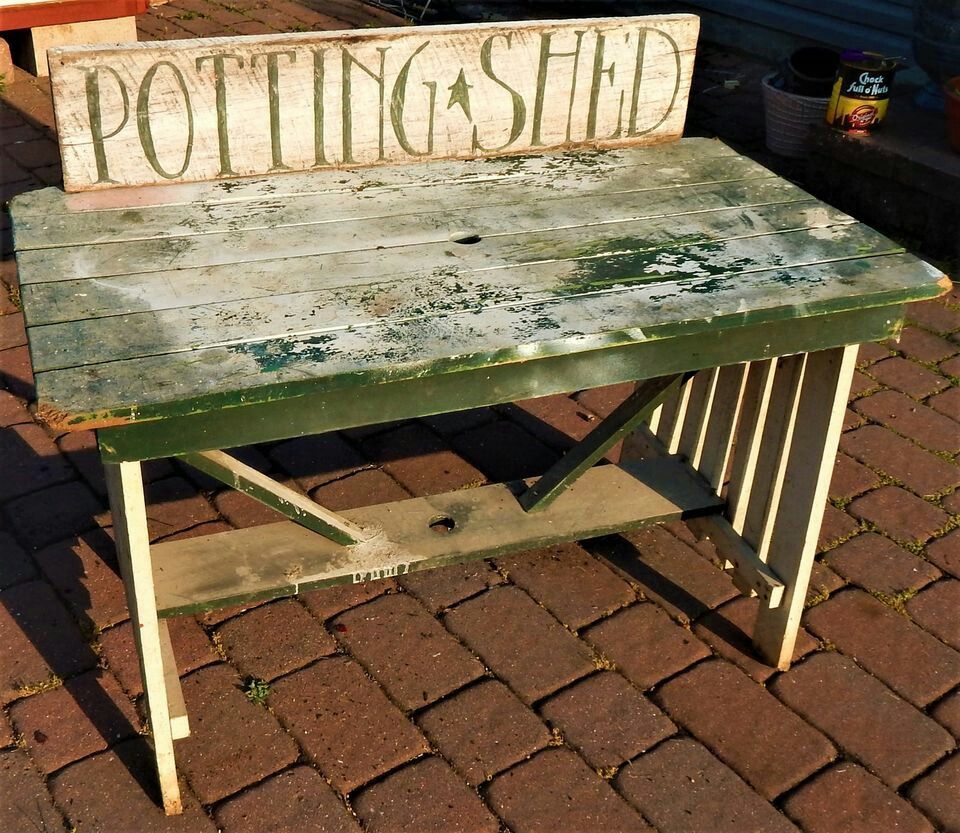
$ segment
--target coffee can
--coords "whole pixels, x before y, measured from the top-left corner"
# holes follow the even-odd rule
[[[887,113],[894,73],[902,66],[901,58],[885,58],[882,54],[857,50],[846,50],[841,53],[839,65],[826,114],[826,121],[833,127],[844,132],[854,134],[868,134],[880,127]]]

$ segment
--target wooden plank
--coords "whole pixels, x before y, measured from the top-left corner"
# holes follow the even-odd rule
[[[675,397],[664,402],[664,411],[662,415],[657,436],[663,443],[670,455],[678,453],[683,426],[692,391],[693,382],[691,378],[680,388]]]
[[[87,20],[32,27],[29,34],[29,50],[26,56],[25,69],[39,77],[49,76],[48,49],[77,44],[113,44],[137,40],[137,30],[136,19],[133,15],[107,19]]]
[[[761,655],[771,664],[785,671],[791,663],[827,496],[858,352],[857,344],[811,354],[807,360],[787,472],[766,561],[783,580],[786,586],[783,604],[775,610],[761,609],[755,625],[754,643]]]
[[[375,274],[382,261],[381,274],[389,275],[422,262],[422,273],[390,285],[388,294],[365,284],[335,292],[324,290],[225,303],[102,317],[29,328],[34,372],[95,364],[107,354],[113,361],[214,347],[240,345],[316,335],[326,342],[357,329],[420,322],[425,329],[437,326],[439,319],[497,313],[500,309],[515,311],[556,302],[559,297],[583,299],[649,283],[654,294],[669,295],[669,284],[694,276],[713,283],[763,271],[775,262],[780,270],[864,257],[867,249],[879,255],[897,252],[886,239],[861,226],[843,226],[667,248],[617,254],[631,245],[622,238],[596,244],[597,254],[522,264],[521,269],[498,269],[498,240],[486,241],[491,264],[471,282],[445,273],[442,263],[450,258],[440,249],[451,246],[411,246],[385,255],[381,250],[355,254],[366,274]],[[420,342],[415,348],[421,358],[431,360],[430,342]],[[480,250],[475,256],[481,263],[486,253]],[[472,251],[484,247],[484,242],[467,248]],[[570,320],[581,328],[585,321]]]
[[[299,293],[391,293],[420,281],[446,285],[443,297],[457,299],[471,286],[491,294],[488,300],[498,300],[506,292],[516,301],[542,287],[571,285],[571,270],[579,271],[579,287],[606,290],[616,283],[668,281],[671,277],[654,263],[657,249],[665,262],[696,235],[719,245],[735,239],[749,240],[768,232],[797,230],[804,221],[801,207],[790,204],[752,207],[732,210],[710,208],[680,216],[614,219],[593,227],[492,233],[480,226],[480,244],[452,247],[449,241],[424,245],[418,250],[411,246],[388,246],[372,251],[280,257],[244,263],[158,269],[168,255],[163,255],[145,272],[86,279],[35,282],[25,281],[21,289],[31,326],[73,320],[243,301],[272,296],[294,300]],[[20,259],[33,275],[75,275],[85,269],[117,271],[123,260],[110,260],[121,253],[112,245],[77,251],[67,258],[56,252],[26,252]],[[127,250],[152,248],[147,244],[124,244]],[[310,249],[324,248],[314,234]],[[540,277],[532,286],[528,270]],[[394,305],[371,308],[389,312]],[[459,226],[452,221],[443,234]],[[217,249],[216,260],[228,259]],[[306,249],[306,236],[296,245]],[[48,266],[60,272],[39,272]]]
[[[137,187],[68,193],[58,188],[40,189],[17,195],[11,203],[18,218],[41,216],[53,218],[65,214],[108,211],[117,212],[179,206],[223,206],[235,203],[253,203],[268,200],[291,200],[310,195],[363,192],[370,197],[397,188],[410,189],[454,186],[482,182],[522,182],[541,176],[545,170],[556,167],[557,153],[541,153],[499,160],[487,159],[440,160],[418,165],[384,165],[371,168],[351,168],[332,171],[285,172],[283,176],[250,177],[226,181],[161,184]],[[683,166],[691,160],[737,156],[734,150],[718,139],[689,137],[677,142],[641,148],[625,148],[596,151],[585,149],[561,156],[571,168],[588,180],[601,178],[619,167],[642,167],[640,173],[658,166]]]
[[[148,8],[148,0],[0,0],[0,31],[5,31],[86,21],[102,20],[132,16],[146,12]]]
[[[692,358],[711,352],[721,360],[707,366],[767,357],[774,342],[785,351],[806,339],[793,331],[799,321],[856,310],[889,309],[911,296],[933,297],[929,287],[891,290],[884,276],[888,270],[900,271],[904,263],[894,258],[865,271],[863,261],[839,262],[828,266],[757,273],[727,283],[715,278],[685,282],[672,289],[642,287],[584,297],[560,298],[532,306],[498,308],[435,319],[427,328],[421,320],[320,335],[154,356],[36,374],[41,414],[55,424],[77,428],[84,422],[107,425],[221,408],[223,403],[248,404],[385,382],[468,370],[559,355],[577,355],[596,349],[690,336],[702,341],[705,333],[730,339],[738,327],[792,321],[790,332],[768,332],[766,349],[748,356],[721,345],[700,345]],[[810,280],[809,289],[791,298],[783,292],[784,281]],[[819,346],[847,340],[832,329],[825,329]],[[879,339],[898,331],[899,318],[886,321]],[[856,275],[860,292],[850,296],[843,277]],[[651,367],[651,375],[664,375]]]
[[[700,462],[703,452],[707,429],[710,419],[717,378],[717,373],[715,368],[701,370],[691,381],[690,396],[684,416],[677,450],[695,471],[700,470]]]
[[[328,32],[129,45],[111,49],[75,48],[52,51],[51,78],[67,191],[171,181],[207,180],[271,172],[442,158],[513,154],[559,146],[609,147],[659,143],[681,136],[699,25],[695,15],[663,16],[389,29],[344,33]]]
[[[21,250],[25,284],[89,277],[102,277],[230,265],[258,269],[262,261],[286,260],[287,268],[311,268],[302,258],[377,249],[386,261],[398,247],[434,244],[434,253],[450,251],[451,233],[467,228],[481,239],[483,253],[493,239],[507,246],[515,234],[551,233],[539,246],[553,242],[553,233],[585,227],[600,237],[607,226],[649,220],[651,241],[675,242],[683,236],[670,233],[661,218],[697,218],[708,227],[697,231],[708,235],[710,220],[730,226],[724,215],[737,216],[730,203],[747,216],[739,221],[744,233],[848,225],[854,221],[837,211],[822,212],[800,189],[766,176],[742,181],[668,186],[648,191],[634,187],[621,191],[581,188],[543,195],[543,200],[530,201],[535,188],[478,186],[459,196],[438,190],[431,201],[405,200],[390,211],[390,201],[363,204],[341,199],[332,203],[325,212],[309,214],[302,225],[271,226],[269,216],[257,221],[259,227],[238,232],[228,225],[196,224],[208,233],[130,241],[116,240],[107,229],[99,240],[76,246]],[[461,258],[471,256],[464,246],[456,251]],[[423,210],[413,214],[408,209],[420,203]],[[15,231],[18,247],[21,236],[19,225]],[[757,228],[749,228],[748,220],[756,220]]]
[[[528,512],[543,511],[568,489],[611,448],[626,435],[634,430],[678,385],[681,380],[679,375],[648,379],[638,385],[634,392],[584,438],[571,449],[534,484],[520,496],[521,506]]]
[[[647,422],[649,429],[654,435],[656,434],[662,418],[664,410],[664,404],[661,404],[652,412]]]
[[[746,516],[750,503],[762,438],[772,393],[777,361],[773,359],[749,363],[743,405],[736,429],[736,437],[727,498],[727,516],[735,532],[742,536]]]
[[[719,510],[720,502],[673,461],[663,459],[626,468],[610,465],[593,467],[543,513],[526,513],[514,495],[524,487],[501,484],[351,510],[343,514],[360,526],[382,528],[383,537],[351,547],[339,547],[290,522],[155,545],[157,593],[164,616],[197,611],[247,600],[288,595],[313,587],[361,581],[571,540],[592,537],[657,522]]]
[[[693,518],[687,522],[698,538],[707,538],[713,542],[720,556],[734,572],[736,585],[743,593],[759,596],[762,609],[775,609],[782,606],[785,588],[783,583],[771,567],[763,562],[756,553],[733,529],[729,522],[723,516],[705,518]]]
[[[419,221],[419,235],[444,238],[416,245],[402,223],[386,220],[380,237],[366,232],[366,245],[358,241],[359,229],[352,230],[352,248],[318,233],[292,229],[222,235],[215,247],[198,246],[193,240],[112,244],[21,253],[23,292],[32,314],[30,325],[81,317],[101,317],[132,311],[155,310],[349,288],[361,293],[367,289],[441,279],[496,281],[520,298],[527,283],[512,269],[538,269],[544,282],[570,280],[569,269],[592,267],[581,276],[604,288],[602,281],[670,279],[653,262],[657,249],[668,261],[673,249],[701,240],[705,245],[736,239],[749,240],[769,233],[805,230],[804,204],[777,204],[778,194],[768,191],[735,211],[720,205],[731,193],[708,190],[687,196],[691,203],[671,214],[668,199],[652,208],[652,215],[643,216],[643,207],[625,216],[608,215],[596,225],[541,228],[532,219],[510,232],[501,213],[491,226],[478,225],[474,214],[465,211],[466,224],[456,223],[461,213],[452,209],[445,218],[426,217]],[[466,227],[481,239],[472,245],[451,245],[450,234]],[[585,215],[596,211],[603,218],[602,199],[579,205]],[[811,230],[848,228],[840,221]],[[609,252],[605,275],[599,259]],[[123,272],[125,265],[135,266],[139,271]],[[429,221],[442,227],[428,232]],[[245,263],[236,259],[253,252]],[[874,238],[877,246],[893,246]]]
[[[174,740],[186,738],[190,736],[189,720],[183,695],[167,620],[162,618],[159,622],[160,649],[163,665],[165,683],[170,717],[171,735]]]
[[[806,353],[781,358],[777,363],[772,392],[762,433],[753,484],[742,531],[737,531],[757,553],[765,562],[787,472],[787,463],[790,458],[794,426],[797,418],[803,379],[806,371]]]
[[[124,582],[143,683],[147,715],[150,723],[164,811],[169,814],[179,814],[182,808],[174,754],[171,716],[158,616],[155,578],[148,535],[145,504],[140,464],[133,462],[113,463],[105,462],[104,467],[113,521],[118,559]]]
[[[432,188],[412,187],[379,188],[377,192],[330,191],[282,199],[273,198],[189,206],[169,206],[121,211],[86,211],[49,217],[17,215],[17,247],[21,251],[128,241],[157,241],[172,238],[201,238],[190,242],[199,247],[215,241],[224,233],[285,229],[322,234],[332,243],[344,244],[344,229],[356,232],[356,224],[377,220],[377,234],[397,234],[394,224],[414,234],[430,234],[450,209],[476,217],[465,221],[468,226],[492,224],[499,209],[519,214],[524,207],[534,223],[555,228],[579,219],[565,211],[566,206],[581,207],[589,214],[579,224],[604,222],[591,203],[601,198],[609,202],[611,216],[628,219],[644,208],[654,216],[696,210],[700,202],[691,190],[703,185],[728,198],[720,207],[729,208],[731,194],[717,187],[724,184],[771,185],[760,194],[775,193],[760,200],[770,203],[811,199],[810,195],[750,161],[734,157],[698,159],[679,167],[636,165],[615,168],[602,178],[582,176],[591,166],[574,162],[577,154],[570,154],[571,165],[548,169],[537,175],[437,184]],[[657,198],[668,203],[659,213],[651,211]],[[853,219],[834,209],[829,214],[853,223]],[[390,221],[389,231],[378,228],[384,220]],[[823,226],[823,211],[812,217]],[[675,205],[682,199],[692,200],[689,206]],[[436,240],[449,242],[448,235]]]
[[[341,545],[350,545],[368,537],[363,530],[336,513],[326,509],[307,497],[276,481],[220,450],[181,455],[181,459],[195,468],[266,505],[297,523]]]
[[[111,460],[150,459],[192,451],[278,440],[296,436],[448,412],[634,380],[640,369],[655,376],[767,357],[773,339],[782,337],[782,324],[767,325],[742,326],[705,338],[699,333],[618,345],[583,352],[540,356],[536,361],[510,362],[450,372],[330,388],[314,385],[307,391],[291,388],[275,390],[274,396],[218,409],[181,401],[153,406],[164,410],[164,418],[117,424],[98,430],[101,455]],[[847,341],[880,341],[897,334],[903,307],[896,306],[799,319],[790,322],[790,349],[811,350]],[[93,414],[93,419],[109,420],[101,414]],[[67,420],[64,428],[78,427]],[[41,408],[44,417],[54,418]]]
[[[686,186],[774,178],[787,193],[811,197],[751,160],[729,154],[696,156],[663,152],[685,143],[651,148],[629,148],[601,153],[589,151],[456,163],[465,169],[457,173],[450,162],[373,169],[289,174],[290,178],[313,180],[288,186],[285,177],[274,177],[275,193],[256,193],[248,199],[238,187],[206,201],[141,206],[126,191],[70,195],[53,188],[16,200],[18,250],[201,235],[222,232],[294,226],[339,224],[352,221],[438,213],[448,209],[485,208],[498,204],[530,203],[531,188],[538,192],[538,201],[595,193],[628,194]],[[125,194],[132,205],[92,210],[64,210],[69,197]],[[198,190],[211,184],[177,187]]]
[[[747,365],[738,364],[724,366],[718,369],[716,387],[708,425],[704,439],[702,456],[696,467],[718,495],[722,488],[734,440],[734,430],[744,393],[747,375]]]

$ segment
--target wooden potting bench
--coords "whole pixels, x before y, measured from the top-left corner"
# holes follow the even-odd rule
[[[173,741],[189,731],[164,618],[339,583],[349,583],[685,517],[714,540],[740,588],[761,598],[755,641],[766,661],[783,668],[790,663],[859,343],[897,335],[906,302],[937,296],[949,285],[944,277],[885,238],[713,139],[680,139],[696,41],[697,18],[678,16],[312,34],[52,51],[50,58],[67,192],[51,188],[17,197],[12,211],[40,416],[57,430],[97,429],[140,659],[165,809],[180,810]],[[225,448],[560,393],[636,380],[635,393],[541,478],[333,513],[236,460]],[[140,462],[174,456],[275,508],[289,521],[200,538],[149,545]],[[593,465],[626,437],[622,464]]]

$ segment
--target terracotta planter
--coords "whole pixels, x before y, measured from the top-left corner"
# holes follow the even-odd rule
[[[945,98],[945,106],[949,141],[954,150],[960,153],[960,76],[949,80],[944,86]]]

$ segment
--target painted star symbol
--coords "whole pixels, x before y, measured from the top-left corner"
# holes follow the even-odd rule
[[[473,85],[468,84],[462,67],[454,84],[449,87],[450,93],[447,109],[451,108],[455,105],[459,105],[463,111],[468,120],[472,121],[469,92]]]

